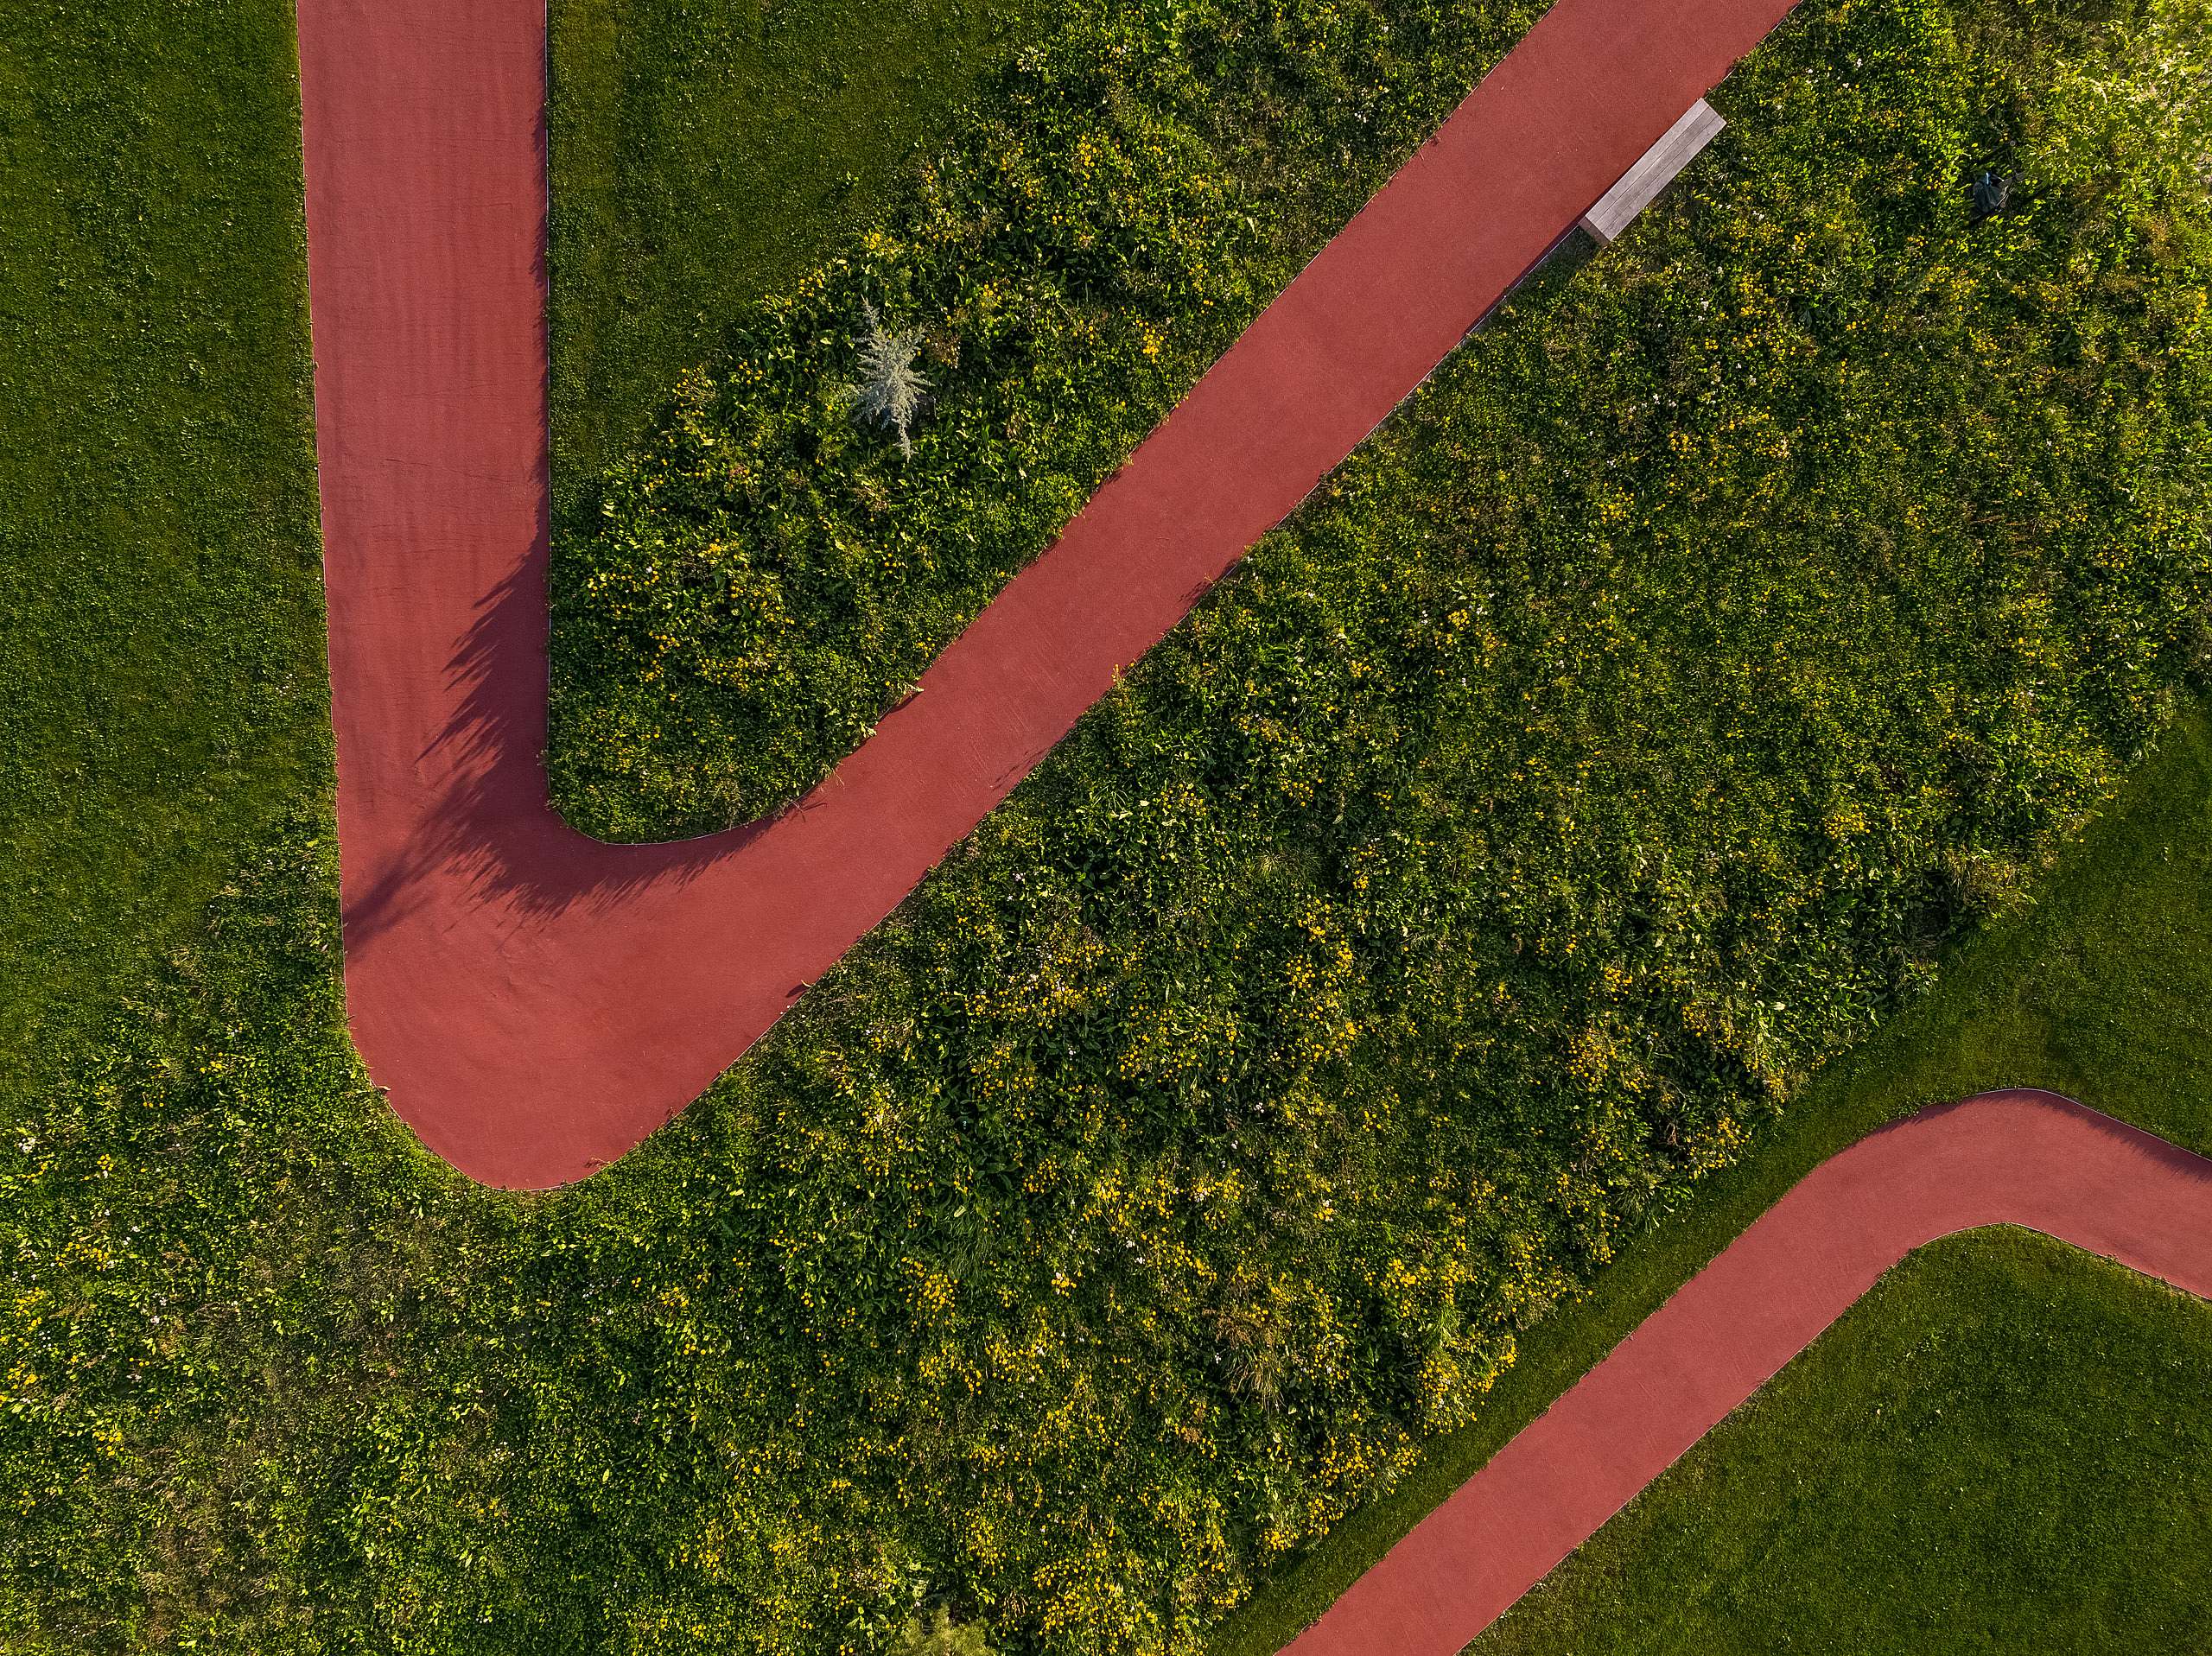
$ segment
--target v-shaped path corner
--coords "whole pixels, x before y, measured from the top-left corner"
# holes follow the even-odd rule
[[[570,830],[549,809],[545,781],[548,485],[545,308],[545,28],[542,0],[300,0],[299,24],[309,258],[349,1018],[370,1075],[428,1146],[481,1182],[540,1188],[580,1178],[631,1148],[699,1094],[976,825],[1198,596],[1351,451],[1649,146],[1788,11],[1787,0],[1560,0],[1445,124],[1241,338],[1065,530],[929,669],[924,688],[798,808],[774,820],[693,842],[613,847]]]

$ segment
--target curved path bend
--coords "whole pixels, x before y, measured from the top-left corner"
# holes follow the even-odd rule
[[[2212,1162],[2052,1093],[2012,1090],[1927,1111],[1875,1132],[1814,1170],[1427,1518],[1286,1650],[1289,1656],[1455,1656],[1464,1646],[1817,1336],[1911,1250],[1949,1234],[2001,1223],[2029,1228],[2115,1260],[2200,1298],[2212,1299]]]
[[[701,841],[653,847],[608,847],[568,828],[549,807],[545,778],[548,486],[543,0],[301,0],[298,9],[309,266],[349,1022],[371,1075],[428,1146],[480,1182],[533,1188],[575,1180],[623,1153],[698,1094],[975,826],[1198,597],[1351,452],[1694,101],[1712,88],[1788,10],[1788,0],[1561,0],[1245,333],[1063,533],[927,670],[925,688],[798,807],[777,818]]]

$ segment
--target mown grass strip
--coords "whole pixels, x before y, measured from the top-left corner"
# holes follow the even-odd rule
[[[80,6],[27,0],[0,15],[0,1089],[11,1094],[50,1082],[70,1043],[91,1037],[111,999],[197,918],[225,873],[328,764],[296,98],[289,6],[255,0],[222,7],[124,0]]]

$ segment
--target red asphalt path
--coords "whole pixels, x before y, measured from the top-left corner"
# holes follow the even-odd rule
[[[370,1074],[426,1145],[479,1181],[537,1188],[580,1178],[632,1147],[700,1093],[992,809],[1194,600],[1355,447],[1676,118],[1787,12],[1787,0],[1562,0],[1247,332],[1064,532],[928,669],[924,689],[798,808],[779,818],[697,841],[613,847],[572,831],[549,808],[545,779],[548,483],[545,321],[545,32],[542,0],[300,0],[299,25],[310,284],[350,1025]]]
[[[1994,1223],[2026,1227],[2101,1254],[2202,1298],[2212,1298],[2212,1162],[2049,1092],[1993,1093],[1923,1113],[1874,1133],[1815,1169],[1423,1521],[1288,1647],[1284,1656],[1452,1656],[1796,1355],[1910,1251],[1942,1236]]]

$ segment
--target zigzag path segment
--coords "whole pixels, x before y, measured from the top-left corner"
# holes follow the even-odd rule
[[[923,688],[796,809],[702,841],[610,847],[569,829],[550,808],[543,765],[547,698],[546,33],[542,0],[301,0],[298,14],[309,271],[349,1023],[371,1076],[426,1145],[477,1181],[523,1188],[575,1181],[625,1152],[700,1094],[1010,791],[1101,695],[1404,398],[1653,143],[1781,19],[1788,0],[1560,0],[1447,121],[1254,323],[1065,530],[927,669]]]
[[[2120,1262],[2201,1298],[2212,1299],[2212,1161],[2047,1091],[1992,1093],[1921,1113],[1873,1133],[1814,1170],[1421,1523],[1285,1650],[1286,1656],[1454,1656],[1702,1437],[1755,1393],[1911,1251],[1947,1234],[1999,1223],[2028,1228]]]

